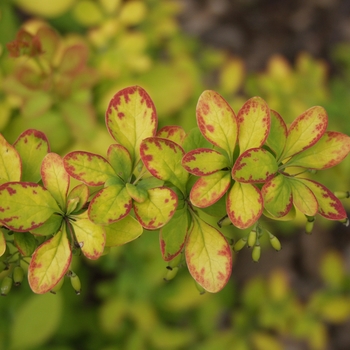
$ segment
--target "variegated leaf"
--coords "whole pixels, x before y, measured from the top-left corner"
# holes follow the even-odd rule
[[[131,176],[132,172],[132,160],[130,154],[127,149],[123,146],[118,144],[112,144],[109,148],[107,152],[107,157],[108,161],[113,168],[115,172],[119,177],[125,181]]]
[[[4,137],[0,133],[0,185],[7,182],[14,181],[20,181],[21,177],[21,169],[22,165],[19,153],[17,151],[13,146],[8,143]]]
[[[6,242],[4,234],[2,230],[0,228],[0,257],[5,253],[6,249]]]
[[[171,126],[165,126],[158,131],[156,135],[158,137],[168,139],[176,143],[181,146],[186,136],[186,132],[185,131],[182,127],[173,125]]]
[[[35,235],[45,236],[52,235],[56,234],[61,227],[62,223],[64,222],[63,219],[62,215],[54,214],[53,213],[44,223],[44,224],[34,229],[32,229],[29,231]]]
[[[89,196],[89,190],[88,186],[84,184],[80,184],[73,188],[69,193],[67,199],[69,201],[73,199],[78,198],[79,199],[77,204],[73,211],[76,212],[83,208],[86,203],[87,203]]]
[[[282,117],[274,110],[270,110],[270,116],[271,120],[270,131],[269,135],[266,141],[266,145],[271,148],[275,154],[277,160],[282,153],[285,146],[287,135],[287,127]]]

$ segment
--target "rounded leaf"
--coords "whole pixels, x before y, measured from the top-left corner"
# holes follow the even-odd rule
[[[287,135],[287,127],[284,121],[280,115],[274,110],[270,110],[270,116],[271,120],[270,131],[268,137],[266,141],[266,145],[272,149],[276,156],[276,159],[278,159],[282,153],[285,146]]]
[[[21,177],[21,171],[22,165],[21,161],[20,156],[16,149],[8,143],[4,137],[0,133],[0,185],[3,183],[13,181],[20,181]]]
[[[182,127],[173,125],[171,126],[165,126],[160,129],[157,133],[156,136],[160,138],[163,138],[168,139],[180,145],[182,145],[183,142],[186,136],[186,132],[185,131]]]

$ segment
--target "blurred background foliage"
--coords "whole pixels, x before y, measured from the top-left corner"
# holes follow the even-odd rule
[[[316,57],[306,50],[295,52],[294,61],[276,51],[267,57],[261,70],[252,69],[239,50],[209,45],[184,30],[183,20],[191,17],[184,6],[185,1],[143,0],[57,0],[52,2],[39,0],[2,0],[0,6],[0,131],[12,144],[21,132],[29,128],[36,128],[46,133],[53,151],[62,154],[78,149],[104,154],[112,140],[104,127],[104,113],[109,100],[117,90],[126,86],[139,84],[150,94],[157,108],[160,125],[181,125],[187,132],[195,126],[195,107],[202,90],[213,89],[222,94],[236,111],[251,96],[260,95],[289,122],[310,106],[323,105],[329,114],[329,129],[350,134],[348,115],[350,108],[350,43],[344,42],[333,45],[327,57]],[[0,299],[0,349],[35,349],[42,350],[99,349],[103,350],[194,349],[276,350],[289,349],[350,349],[350,244],[348,229],[336,223],[330,224],[318,219],[312,236],[302,235],[304,221],[300,219],[293,223],[266,223],[270,230],[281,239],[283,248],[279,254],[273,251],[265,241],[260,264],[253,263],[248,248],[236,254],[231,282],[220,293],[200,295],[187,271],[181,269],[174,280],[165,284],[166,265],[161,258],[157,232],[145,232],[139,240],[115,249],[95,262],[78,259],[72,263],[82,281],[83,292],[77,297],[67,281],[56,295],[33,295],[26,282],[19,288],[14,288],[8,297]],[[20,27],[42,40],[44,53],[37,57],[10,57],[6,44],[15,40]],[[334,169],[325,171],[317,178],[335,191],[349,190],[350,163],[348,160]],[[226,235],[238,239],[243,233],[231,227],[224,230]],[[247,1],[251,8],[258,5],[260,1]]]

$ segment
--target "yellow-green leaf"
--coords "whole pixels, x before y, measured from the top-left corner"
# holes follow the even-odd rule
[[[250,227],[252,225],[258,220],[262,213],[263,209],[263,199],[260,190],[252,184],[250,184],[235,182],[228,194],[226,202],[227,213],[232,223],[238,228],[243,229]]]
[[[150,137],[155,135],[158,123],[155,106],[151,98],[144,89],[138,86],[130,86],[116,93],[110,102],[106,112],[106,125],[111,135],[117,142],[125,147],[129,152],[135,164],[136,164],[140,157],[139,153],[140,145],[143,139]]]
[[[178,144],[178,145],[182,145],[183,142],[186,136],[186,132],[185,131],[182,127],[173,125],[171,126],[165,126],[158,131],[156,135],[157,137],[162,138],[168,139]]]
[[[44,223],[44,224],[34,229],[31,229],[30,232],[36,235],[40,235],[45,236],[56,234],[61,227],[63,220],[63,219],[62,215],[52,214]]]
[[[58,232],[55,236],[46,241],[37,248],[33,254],[28,270],[28,279],[30,287],[34,293],[41,294],[48,292],[57,284],[69,268],[72,256],[70,246],[69,240],[68,240],[65,227]]]
[[[266,145],[270,147],[275,153],[277,160],[282,153],[285,146],[287,135],[287,127],[284,121],[280,115],[274,110],[270,110],[271,123],[270,128],[270,132],[268,137],[266,141]]]
[[[223,235],[216,229],[198,217],[193,215],[193,224],[185,245],[185,253],[187,265],[190,273],[196,282],[204,288],[207,292],[215,293],[221,290],[227,283],[230,277],[232,269],[232,255],[230,247]]]
[[[107,157],[108,161],[113,168],[115,172],[119,177],[125,181],[131,176],[132,170],[132,160],[130,154],[127,149],[123,146],[118,144],[112,144],[109,148],[107,152]]]
[[[6,242],[4,234],[2,230],[0,228],[0,257],[5,253],[6,249]]]
[[[73,211],[76,212],[83,208],[83,206],[87,203],[89,196],[89,190],[88,186],[84,184],[80,184],[73,188],[69,193],[67,199],[69,201],[76,198],[80,199],[78,201],[78,202]]]
[[[0,133],[0,185],[7,182],[14,181],[20,181],[21,175],[21,160],[19,155],[16,149],[6,141],[6,139]]]

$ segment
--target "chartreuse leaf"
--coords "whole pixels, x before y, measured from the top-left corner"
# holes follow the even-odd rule
[[[189,172],[197,176],[204,176],[212,174],[216,172],[229,166],[229,162],[227,158],[219,152],[215,150],[206,148],[201,148],[190,151],[183,157],[182,163],[183,167]]]
[[[187,152],[199,148],[208,148],[212,147],[212,145],[202,134],[199,128],[195,127],[196,128],[191,129],[184,139],[182,146],[186,153]]]
[[[292,196],[292,192],[291,187],[287,179],[283,175],[278,175],[265,183],[262,188],[261,191],[264,201],[264,208],[274,217],[281,218],[288,214],[293,205]]]
[[[325,133],[328,123],[328,117],[324,108],[317,106],[309,109],[304,112],[293,121],[288,130],[288,133],[284,150],[281,156],[281,160],[303,151],[315,144],[321,137]]]
[[[6,242],[4,234],[2,230],[0,228],[0,257],[5,253],[6,249]]]
[[[169,261],[171,260],[180,253],[184,245],[188,230],[189,226],[188,209],[189,208],[185,207],[184,208],[176,210],[176,212],[168,223],[160,229],[160,244],[162,256],[165,261]]]
[[[266,102],[262,98],[258,97],[253,97],[244,103],[244,104],[238,112],[237,117],[239,128],[239,141],[240,153],[242,153],[248,149],[253,148],[261,147],[264,143],[269,135],[270,127],[270,110]]]
[[[14,147],[8,143],[4,137],[0,133],[0,185],[7,182],[14,181],[20,181],[21,175],[21,166],[22,168],[20,156]]]
[[[22,173],[21,180],[31,182],[38,182],[41,177],[40,170],[42,161],[44,157],[49,151],[49,146],[48,141],[45,135],[41,131],[30,129],[23,132],[14,143],[14,146],[21,158],[22,164]]]
[[[171,219],[175,212],[178,203],[178,199],[174,191],[166,187],[159,187],[148,190],[148,198],[142,203],[133,202],[135,214],[138,220],[143,227],[147,229],[151,230],[159,228],[163,226]]]
[[[124,185],[116,184],[107,187],[99,191],[96,195],[91,201],[89,206],[88,213],[90,220],[96,224],[107,225],[117,221],[128,215],[132,207],[132,200],[126,189]]]
[[[117,222],[111,224],[104,227],[106,236],[106,247],[120,246],[125,244],[138,238],[143,232],[143,228],[139,222],[132,216],[128,215],[122,219]]]
[[[30,232],[36,235],[39,235],[46,236],[55,234],[60,228],[62,224],[63,217],[61,215],[53,214],[44,222],[44,224],[34,229],[31,229]]]
[[[181,165],[184,152],[182,148],[176,143],[170,140],[154,137],[144,139],[141,144],[140,151],[142,160],[148,171],[155,177],[161,180],[170,182],[177,187],[185,194],[187,181],[189,175],[185,169]]]
[[[66,206],[66,198],[69,186],[70,181],[69,176],[64,167],[62,158],[58,154],[54,153],[48,153],[44,158],[42,162],[41,169],[41,175],[43,183],[45,187],[51,194],[55,199],[60,206],[63,211]]]
[[[0,186],[0,221],[6,226],[12,230],[22,232],[30,230],[40,226],[55,212],[62,213],[62,212],[57,203],[48,190],[37,184],[26,182],[20,182],[16,183],[10,182]]]
[[[95,260],[99,258],[103,253],[105,245],[106,237],[105,232],[103,227],[95,224],[89,219],[86,212],[82,214],[74,217],[75,220],[70,222],[73,227],[74,231],[75,237],[83,253],[87,258]]]
[[[208,90],[203,92],[199,98],[196,109],[196,115],[198,127],[205,138],[214,145],[215,145],[225,150],[230,157],[232,156],[236,143],[238,130],[236,116],[229,104],[215,91]]]
[[[14,243],[18,250],[22,256],[31,256],[37,247],[37,242],[34,236],[28,232],[15,232],[14,235]]]
[[[206,291],[214,293],[220,291],[226,284],[230,277],[232,269],[232,255],[230,247],[223,235],[216,229],[195,215],[193,215],[193,224],[185,245],[185,253],[187,265],[190,273],[196,282],[203,287]]]
[[[271,214],[266,210],[264,208],[263,215],[274,220],[283,221],[290,221],[295,219],[296,215],[296,210],[293,204],[291,207],[291,208],[288,213],[284,216],[280,217],[276,217]]]
[[[330,220],[341,220],[347,218],[347,214],[341,202],[331,191],[321,184],[315,181],[307,179],[298,179],[301,181],[312,191],[316,198],[318,203],[318,211],[320,215]]]
[[[179,126],[178,126],[172,125],[174,126],[165,126],[158,131],[156,135],[157,137],[162,138],[168,139],[178,144],[178,145],[182,145],[183,142],[186,136],[186,133],[184,129]]]
[[[191,203],[197,207],[202,208],[210,206],[216,202],[225,194],[229,187],[231,182],[231,176],[229,171],[220,171],[213,174],[198,179],[191,189],[190,196]]]
[[[338,164],[347,156],[350,151],[350,136],[337,132],[330,132],[325,132],[325,133],[316,144],[302,152],[295,155],[286,163],[286,166],[298,166],[313,169],[324,169],[332,167]]]
[[[66,228],[64,224],[61,230],[57,232],[57,234],[39,246],[32,255],[28,270],[28,278],[29,284],[33,292],[39,294],[45,293],[51,290],[59,281],[67,271],[70,265],[72,255],[69,241],[67,237]]]
[[[226,202],[227,213],[230,219],[235,226],[241,229],[245,229],[252,225],[258,220],[262,213],[263,209],[263,199],[260,190],[256,187],[254,185],[250,184],[235,182],[228,194]]]
[[[278,171],[278,165],[273,155],[264,149],[260,148],[251,148],[241,154],[237,159],[232,170],[232,178],[237,181],[241,182],[252,183],[261,183],[266,181]]]
[[[274,110],[270,110],[270,116],[271,120],[270,131],[268,137],[265,144],[273,150],[278,160],[283,151],[285,144],[287,136],[287,127],[284,121],[280,115]]]
[[[108,179],[112,177],[116,177],[116,173],[106,159],[99,155],[87,152],[79,151],[74,151],[66,155],[63,160],[65,168],[69,175],[78,180],[84,183],[89,186],[99,186],[104,184]]]
[[[88,186],[84,184],[80,184],[73,188],[69,193],[67,197],[67,201],[68,203],[72,200],[78,198],[78,202],[75,207],[70,213],[73,211],[77,212],[78,211],[83,208],[86,203],[87,203],[89,196],[89,190]],[[68,212],[68,207],[67,210]]]
[[[127,182],[125,186],[128,193],[132,199],[139,203],[141,203],[145,201],[148,197],[148,193],[147,190],[143,189],[142,187],[136,186],[132,184],[128,183]]]
[[[107,153],[107,157],[108,161],[113,168],[115,172],[119,177],[125,181],[131,176],[132,170],[132,160],[129,151],[123,146],[118,144],[114,144],[109,147]]]
[[[143,139],[150,137],[155,135],[158,123],[155,106],[152,100],[145,90],[138,86],[131,86],[116,93],[110,102],[106,112],[106,125],[111,135],[117,142],[119,144],[123,145],[129,152],[135,164],[138,162],[140,145]]]
[[[286,179],[289,183],[292,189],[293,203],[297,209],[301,211],[304,214],[308,216],[315,216],[318,211],[318,204],[317,200],[315,196],[308,186],[305,185],[302,180],[294,177],[286,177]]]

